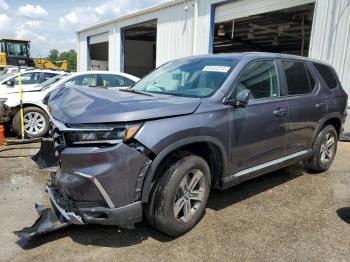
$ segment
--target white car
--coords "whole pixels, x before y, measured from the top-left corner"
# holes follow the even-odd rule
[[[21,72],[21,78],[22,86],[24,91],[29,91],[33,89],[37,85],[49,79],[58,75],[62,75],[67,73],[61,71],[45,70],[37,69],[30,70]],[[18,71],[13,73],[5,74],[0,77],[0,94],[18,92],[19,90],[19,75]]]
[[[54,77],[38,85],[31,88],[31,90],[24,90],[23,95],[24,119],[24,129],[26,137],[35,138],[45,136],[49,130],[49,114],[47,106],[42,102],[46,95],[55,89],[61,87],[85,86],[89,87],[115,89],[126,88],[132,85],[140,79],[137,77],[123,73],[117,73],[101,71],[89,71],[89,72],[69,74],[67,73]],[[12,122],[12,127],[18,136],[21,134],[20,114],[19,109],[20,103],[18,90],[13,90],[12,92],[2,93],[0,90],[0,122]]]

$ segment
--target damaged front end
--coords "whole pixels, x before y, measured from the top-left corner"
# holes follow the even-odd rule
[[[144,148],[135,141],[128,143],[122,140],[111,143],[80,143],[76,138],[72,133],[85,131],[70,128],[54,120],[52,132],[52,139],[43,139],[40,151],[33,159],[40,168],[45,168],[51,171],[51,182],[46,189],[53,208],[41,207],[37,208],[40,217],[32,227],[15,232],[19,237],[30,238],[43,233],[48,232],[73,224],[79,225],[92,224],[114,225],[124,227],[131,227],[142,220],[142,207],[141,196],[143,181],[151,161]],[[89,126],[88,133],[92,130]]]

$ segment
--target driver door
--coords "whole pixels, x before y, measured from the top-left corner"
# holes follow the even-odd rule
[[[21,81],[23,89],[23,91],[31,90],[37,85],[41,82],[41,73],[39,72],[31,72],[29,73],[22,73],[21,76]],[[14,86],[17,88],[19,88],[19,78],[18,75],[15,79],[14,77]]]
[[[244,69],[234,90],[234,94],[243,89],[249,89],[251,92],[251,98],[248,104],[244,107],[235,108],[231,115],[232,119],[231,124],[231,162],[234,173],[265,163],[284,156],[285,155],[286,133],[286,127],[288,116],[288,104],[283,97],[280,88],[280,84],[278,78],[276,64],[274,60],[264,60],[255,62]]]

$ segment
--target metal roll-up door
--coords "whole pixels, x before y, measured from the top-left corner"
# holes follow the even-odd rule
[[[108,33],[103,33],[101,34],[90,36],[90,40],[89,43],[90,45],[95,44],[106,42],[108,42]]]
[[[228,3],[217,6],[215,10],[215,23],[219,23],[253,15],[269,12],[280,10],[282,9],[289,8],[301,5],[315,2],[315,0],[234,0]]]

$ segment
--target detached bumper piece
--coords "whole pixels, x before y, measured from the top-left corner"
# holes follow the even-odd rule
[[[56,151],[54,144],[54,140],[52,139],[43,138],[41,142],[41,146],[39,152],[31,158],[37,165],[40,169],[51,168],[53,168],[58,167],[58,163],[60,159],[58,154]]]
[[[31,227],[26,227],[19,231],[15,231],[14,234],[21,238],[28,239],[30,239],[36,236],[53,231],[63,228],[71,224],[63,218],[62,218],[60,214],[59,213],[58,217],[56,211],[49,207],[43,205],[35,204],[35,208],[36,208],[39,215],[40,216]]]

